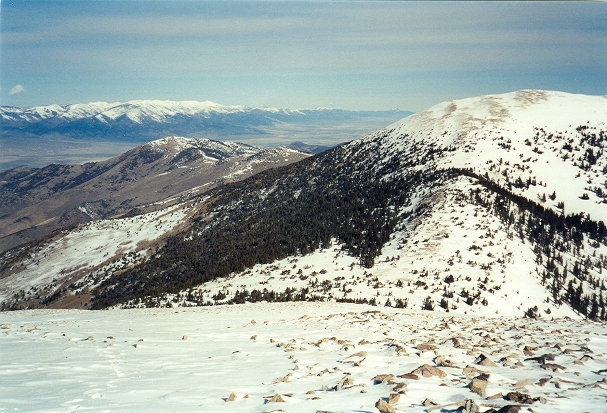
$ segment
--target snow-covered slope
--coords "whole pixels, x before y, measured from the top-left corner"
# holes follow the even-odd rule
[[[124,412],[142,411],[157,412],[377,412],[376,403],[381,399],[398,411],[417,413],[462,411],[467,402],[468,412],[585,412],[598,413],[605,412],[607,328],[605,324],[567,320],[539,321],[504,318],[460,317],[388,308],[332,303],[255,304],[191,309],[157,309],[109,311],[77,311],[39,310],[4,313],[0,325],[0,397],[3,409],[43,412],[103,411]]]
[[[36,246],[28,254],[20,260],[18,265],[3,269],[4,274],[0,281],[0,302],[10,302],[15,293],[24,302],[38,303],[56,292],[64,291],[70,287],[75,291],[62,306],[77,307],[84,305],[90,298],[87,286],[102,281],[107,270],[118,271],[143,259],[158,239],[164,237],[187,220],[189,208],[187,204],[178,204],[161,210],[133,217],[107,220],[99,220],[84,224],[68,231],[62,231]]]
[[[378,134],[385,135],[378,148],[388,159],[417,146],[430,147],[434,150],[444,151],[432,166],[438,168],[470,168],[480,175],[488,174],[488,178],[517,194],[556,210],[559,203],[563,201],[566,213],[588,213],[595,219],[604,220],[607,216],[607,154],[603,154],[607,146],[607,96],[592,96],[534,90],[524,90],[500,95],[491,95],[441,103],[389,126]],[[378,135],[371,135],[367,140],[372,141]],[[428,168],[428,164],[420,164],[419,168]],[[584,192],[590,199],[582,199]],[[554,199],[546,199],[554,193]]]

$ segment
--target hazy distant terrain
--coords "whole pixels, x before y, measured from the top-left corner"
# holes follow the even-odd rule
[[[240,106],[225,106],[207,102],[134,101],[123,103],[110,103],[100,102],[84,104],[39,106],[30,108],[0,107],[0,172],[19,166],[40,167],[53,163],[70,164],[102,160],[115,156],[143,143],[169,136],[178,136],[243,142],[252,145],[265,148],[284,146],[296,141],[329,147],[358,138],[394,122],[412,113],[398,110],[388,111],[350,111],[325,109],[311,110],[288,110],[269,108],[251,108]]]

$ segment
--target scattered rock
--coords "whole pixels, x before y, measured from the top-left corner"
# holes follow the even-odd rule
[[[544,364],[541,364],[540,367],[545,370],[550,370],[554,372],[559,372],[559,370],[562,371],[566,369],[564,366],[552,363],[548,363]]]
[[[406,384],[404,383],[398,383],[392,390],[396,392],[401,392],[406,386]]]
[[[375,403],[375,407],[379,410],[380,413],[396,413],[396,412],[395,408],[391,406],[382,399],[377,399],[379,400]]]
[[[477,394],[482,397],[486,397],[487,380],[483,380],[478,378],[474,378],[469,384],[468,386],[472,392]]]
[[[391,393],[388,398],[388,404],[394,404],[398,402],[400,398],[400,394],[398,393]]]
[[[461,348],[462,346],[458,338],[454,337],[450,339],[452,342],[454,347],[457,348]]]
[[[257,340],[257,335],[254,335],[249,339],[253,340]]]
[[[429,343],[425,342],[427,343],[421,343],[416,346],[417,350],[424,351],[429,351],[436,350],[438,347],[436,345]]]
[[[547,354],[539,356],[536,357],[526,358],[525,361],[535,361],[539,363],[540,364],[545,364],[547,360],[548,361],[554,361],[556,357],[556,356],[552,354]]]
[[[536,383],[538,384],[536,385],[543,386],[551,380],[551,378],[542,378]]]
[[[527,394],[519,392],[508,392],[504,397],[505,400],[511,401],[522,404],[533,404],[534,402],[539,400],[539,398],[533,398],[531,397]]]
[[[280,394],[274,394],[268,401],[268,403],[281,402],[285,402],[285,401]]]
[[[354,357],[363,357],[363,358],[367,356],[367,352],[365,351],[360,351],[358,352],[353,354],[346,358],[348,359]]]
[[[290,378],[289,375],[287,375],[285,376],[279,377],[274,380],[273,383],[277,384],[278,383],[284,382],[286,383],[290,382]]]
[[[501,392],[487,397],[487,400],[494,400],[503,399],[503,396]]]
[[[516,382],[513,386],[513,387],[517,388],[521,388],[527,386],[534,386],[534,384],[531,380],[527,379]]]
[[[236,400],[237,398],[237,396],[233,391],[225,401],[228,402],[232,402]]]
[[[452,361],[447,359],[442,356],[437,356],[435,359],[435,364],[436,362],[437,366],[448,367],[456,367],[456,366]]]
[[[183,335],[182,340],[188,340],[189,337],[187,335]]]
[[[443,371],[435,367],[431,366],[427,364],[425,364],[415,369],[417,370],[412,371],[411,374],[420,374],[424,377],[431,377],[435,376],[441,378],[441,379],[447,376],[447,374]]]
[[[407,373],[397,376],[397,377],[405,379],[413,380],[417,380],[420,378],[415,374]]]
[[[520,406],[512,405],[506,405],[508,406],[504,406],[498,410],[493,409],[489,409],[483,413],[518,413],[520,410]]]
[[[481,365],[487,367],[499,367],[498,365],[489,359],[486,355],[482,354],[477,358],[476,364]]]
[[[426,407],[432,406],[436,406],[437,404],[437,403],[427,398],[421,403]]]
[[[380,374],[382,375],[377,375],[372,379],[374,382],[374,384],[379,384],[389,382],[395,379],[395,376],[392,374]]]
[[[480,411],[480,407],[472,400],[466,400],[463,404],[463,405],[457,410],[463,413],[479,413]]]
[[[467,365],[462,371],[462,373],[467,379],[471,379],[478,375],[483,374],[485,373],[475,367]]]

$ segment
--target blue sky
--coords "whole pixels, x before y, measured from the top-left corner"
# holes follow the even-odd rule
[[[444,100],[530,88],[546,89],[589,94],[607,95],[607,3],[565,2],[361,2],[295,1],[37,1],[4,0],[1,4],[0,73],[0,105],[24,106],[142,99],[211,100],[221,104],[297,108],[325,107],[373,110],[392,109],[419,110]]]

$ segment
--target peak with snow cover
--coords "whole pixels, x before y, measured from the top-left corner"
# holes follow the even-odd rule
[[[367,138],[377,144],[377,149],[386,157],[399,157],[417,147],[422,146],[432,151],[441,151],[429,164],[420,161],[416,168],[463,168],[470,169],[516,194],[541,203],[545,207],[560,211],[559,205],[563,205],[566,213],[588,213],[595,219],[605,219],[607,215],[607,192],[605,186],[607,167],[607,156],[604,152],[606,146],[607,96],[590,96],[538,90],[525,90],[506,94],[483,96],[441,103],[411,116]]]

